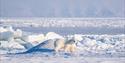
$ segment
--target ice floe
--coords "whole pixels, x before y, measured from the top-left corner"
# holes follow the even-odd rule
[[[16,29],[16,31],[11,27],[0,27],[0,50],[3,50],[1,51],[0,52],[0,53],[4,53],[5,50],[6,52],[5,54],[9,52],[13,53],[12,51],[16,49],[21,49],[21,51],[23,50],[27,50],[42,43],[47,42],[46,44],[41,46],[43,48],[54,49],[54,45],[53,44],[55,39],[70,39],[72,38],[76,40],[77,41],[78,41],[76,45],[77,45],[78,51],[81,51],[85,53],[87,52],[96,53],[110,53],[125,52],[125,36],[124,34],[118,35],[88,35],[78,34],[63,36],[57,33],[53,32],[49,32],[45,34],[41,33],[37,34],[33,34],[33,33],[28,35],[27,36],[25,31],[25,33],[20,29]],[[20,50],[16,50],[16,52],[18,51]],[[49,41],[46,41],[47,40]]]

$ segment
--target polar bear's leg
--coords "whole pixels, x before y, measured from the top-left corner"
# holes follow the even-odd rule
[[[55,51],[58,52],[61,48],[61,46],[57,46],[56,48],[55,46]]]
[[[76,50],[76,45],[74,44],[72,44],[70,50],[70,52],[75,52]]]
[[[76,45],[74,44],[68,44],[66,45],[65,46],[65,52],[74,52],[76,49]]]
[[[70,52],[71,46],[72,45],[69,44],[65,45],[65,52]]]

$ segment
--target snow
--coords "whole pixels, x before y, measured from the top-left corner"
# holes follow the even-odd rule
[[[6,40],[11,41],[14,37],[14,33],[9,31],[4,31],[6,32],[1,32],[0,35],[0,40]]]
[[[24,41],[29,42],[34,45],[35,45],[44,40],[45,36],[44,38],[44,34],[40,34],[36,35],[37,34],[31,34],[33,35],[23,36],[22,38]]]
[[[75,34],[74,37],[74,39],[78,41],[82,41],[83,39],[81,34]]]
[[[16,29],[16,31],[14,33],[14,38],[17,38],[22,37],[23,33],[21,29]]]
[[[51,39],[55,39],[60,38],[64,39],[63,36],[60,35],[54,32],[49,32],[47,33],[45,38],[47,39],[45,40]]]
[[[124,63],[125,61],[125,34],[110,35],[106,34],[101,35],[95,34],[87,35],[89,34],[80,34],[62,35],[55,32],[50,32],[50,31],[46,33],[32,33],[26,32],[20,29],[16,29],[16,30],[12,27],[2,27],[1,25],[0,30],[0,57],[1,55],[0,62],[3,63],[7,63],[11,62],[16,63],[22,63],[20,62],[27,63],[33,62],[42,63]],[[76,45],[77,45],[77,51],[73,53],[66,53],[62,51],[62,52],[57,53],[53,52],[54,46],[54,40],[58,38],[69,39],[73,38],[77,41],[78,41]],[[90,60],[91,58],[91,62]]]
[[[63,56],[53,56],[49,55],[49,57],[47,54],[43,53],[44,54],[40,53],[42,54],[29,54],[23,55],[25,54],[17,55],[12,56],[14,55],[1,55],[1,63],[7,63],[11,62],[16,63],[37,63],[35,62],[40,63],[124,63],[125,62],[125,58],[115,58],[105,57],[107,58],[103,57],[83,57],[79,56],[81,57],[74,56],[76,57],[72,56],[74,57],[70,56],[65,57]]]
[[[61,27],[59,28],[68,27],[102,27],[111,28],[109,27],[118,28],[124,28],[125,24],[125,18],[31,18],[27,19],[29,18],[22,19],[24,18],[20,19],[16,19],[12,18],[10,19],[2,18],[4,19],[0,19],[0,21],[3,23],[1,24],[8,25],[16,27],[30,27],[28,26],[35,27]]]
[[[6,29],[5,29],[2,27],[0,27],[0,32],[4,32],[8,30]]]
[[[45,42],[43,41],[49,40],[48,43],[49,44],[44,45],[44,47],[52,49],[53,48],[55,48],[51,45],[53,45],[54,40],[58,38],[58,39],[60,38],[62,39],[67,38],[65,39],[74,38],[77,42],[78,40],[77,45],[78,49],[82,51],[83,49],[84,51],[82,52],[89,51],[87,52],[98,53],[103,52],[105,55],[108,51],[108,53],[111,52],[109,53],[120,52],[118,51],[123,52],[125,52],[125,36],[124,34],[118,35],[90,35],[76,34],[72,35],[62,36],[61,35],[54,32],[49,32],[45,34],[35,34],[27,35],[23,33],[25,31],[23,31],[19,29],[18,28],[15,32],[14,30],[11,26],[10,29],[13,30],[13,33],[12,31],[7,31],[7,32],[5,31],[0,33],[1,36],[0,39],[1,37],[0,42],[1,43],[0,46],[3,48],[11,48],[16,49],[14,48],[20,49],[18,48],[23,49],[27,49],[28,51],[28,49],[33,47],[39,44]],[[16,37],[17,37],[19,38],[15,38],[14,35],[14,33]],[[8,30],[8,28],[6,29]]]

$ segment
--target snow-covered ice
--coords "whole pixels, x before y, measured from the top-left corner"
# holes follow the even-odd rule
[[[46,35],[45,39],[47,40],[48,39],[55,39],[59,38],[64,39],[63,36],[59,35],[54,32],[48,32]]]
[[[116,34],[112,35],[108,34],[100,34],[102,35],[96,34],[83,34],[79,33],[73,34],[64,35],[59,33],[50,31],[46,31],[46,33],[35,33],[31,31],[32,30],[26,28],[32,32],[28,32],[24,30],[23,30],[20,28],[18,29],[11,26],[4,26],[0,26],[0,63],[11,63],[9,62],[16,63],[29,63],[33,62],[38,63],[125,63],[125,34],[121,33],[122,34]],[[73,53],[67,53],[63,51],[56,53],[53,51],[54,47],[54,40],[58,38],[69,39],[73,38],[77,41],[78,41],[76,45],[77,45],[77,51]],[[124,26],[123,22],[122,25],[116,26],[117,27],[124,27]],[[56,26],[56,24],[52,25],[50,26]],[[39,28],[41,27],[37,26],[35,27],[39,27]],[[55,22],[56,21],[52,22],[55,23]],[[64,21],[63,21],[64,23],[66,22]],[[16,25],[15,23],[14,27]],[[61,25],[62,27],[64,26],[62,25]],[[3,24],[5,25],[5,23]],[[7,22],[6,24],[8,24]],[[81,26],[80,24],[79,26]],[[38,29],[37,31],[39,31]],[[114,25],[113,26],[114,28]],[[32,26],[31,27],[32,29]]]
[[[1,45],[0,47],[2,48],[6,47],[4,48],[8,47],[6,48],[10,49],[8,48],[12,49],[8,51],[8,53],[13,49],[11,48],[18,48],[16,49],[20,48],[22,49],[27,48],[25,49],[30,48],[31,48],[47,40],[49,40],[51,41],[47,43],[53,42],[54,39],[61,38],[69,38],[74,37],[74,39],[78,41],[77,45],[78,49],[90,52],[95,53],[99,53],[101,52],[106,53],[110,51],[110,53],[119,52],[119,51],[121,52],[125,52],[125,36],[124,34],[118,35],[90,35],[76,34],[72,35],[62,36],[54,32],[49,32],[45,34],[34,34],[28,35],[22,33],[24,32],[18,29],[15,31],[11,31],[5,32],[7,31],[1,32],[0,33],[1,37],[0,38],[0,45]],[[31,44],[31,46],[30,46],[26,44]],[[18,38],[15,37],[19,36],[18,37]],[[12,27],[11,29],[13,30]],[[51,45],[53,45],[52,43]]]

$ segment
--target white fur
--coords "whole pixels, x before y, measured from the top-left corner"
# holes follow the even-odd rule
[[[54,44],[55,48],[55,51],[58,52],[61,50],[64,50],[66,52],[72,52],[76,51],[76,46],[75,42],[73,43],[71,43],[67,40],[61,39],[57,39]]]
[[[63,39],[57,39],[54,43],[55,51],[57,52],[62,49],[64,49],[65,44],[65,40]]]
[[[65,52],[75,52],[76,50],[76,44],[65,44],[65,48],[64,46],[65,50]]]

